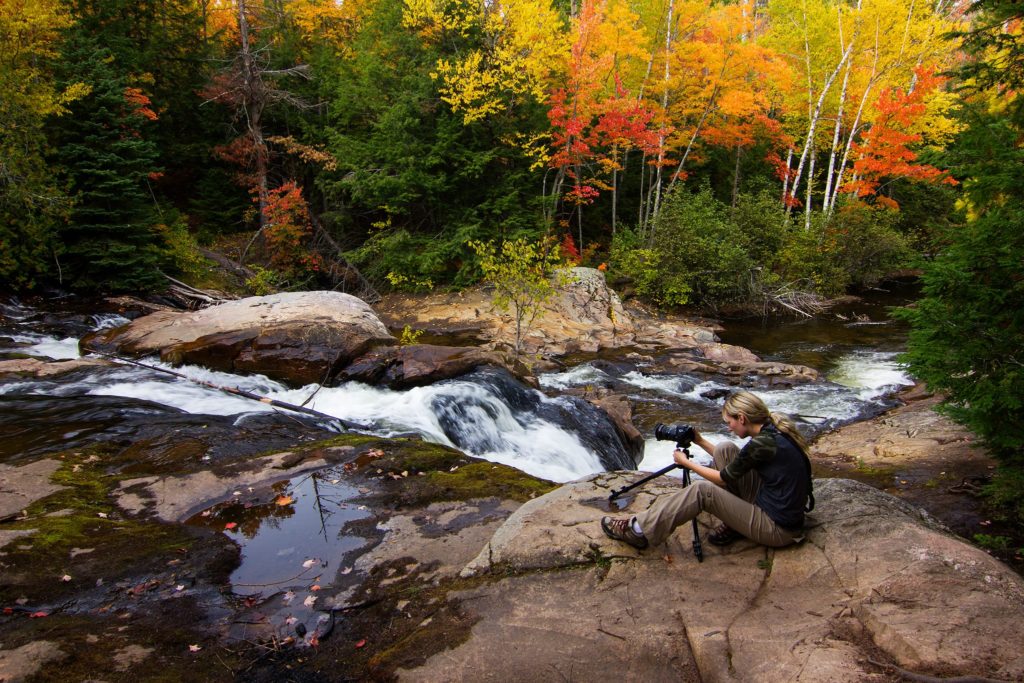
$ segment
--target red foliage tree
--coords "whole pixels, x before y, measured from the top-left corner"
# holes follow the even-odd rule
[[[884,180],[891,178],[906,178],[912,180],[956,184],[956,180],[945,175],[943,171],[931,165],[916,163],[917,156],[909,147],[921,141],[921,134],[910,132],[913,126],[927,110],[926,97],[945,82],[945,78],[936,74],[933,69],[916,69],[916,85],[908,91],[898,88],[885,88],[879,95],[876,106],[880,116],[858,143],[854,143],[851,148],[858,156],[853,166],[855,173],[854,179],[844,185],[843,189],[861,198],[876,195]]]

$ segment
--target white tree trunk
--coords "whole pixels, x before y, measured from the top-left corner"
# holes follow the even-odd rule
[[[668,85],[671,77],[670,60],[672,41],[673,4],[670,0],[668,7],[666,22],[665,51],[665,60],[663,81],[664,85],[664,91],[662,99],[662,110],[667,119],[667,113],[669,101],[669,90]],[[664,132],[664,126],[662,126],[659,136],[659,142],[658,161],[656,171],[656,178],[652,187],[654,193],[653,208],[647,219],[653,223],[660,210],[662,183],[662,172],[665,153],[666,136]]]
[[[848,59],[852,49],[852,44],[843,54],[841,59],[824,84],[810,119],[808,132],[792,186],[790,196],[795,197],[809,152],[812,146],[825,98],[840,70]]]

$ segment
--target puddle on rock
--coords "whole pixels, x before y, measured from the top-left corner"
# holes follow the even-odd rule
[[[343,469],[339,467],[326,469],[257,489],[243,488],[235,491],[233,497],[190,518],[187,523],[221,530],[240,546],[242,559],[230,578],[232,590],[245,607],[230,628],[229,637],[253,641],[293,642],[297,644],[314,644],[333,627],[332,608],[344,606],[345,588],[355,583],[349,579],[357,553],[370,543],[369,539],[343,532],[345,525],[368,518],[372,513],[358,502],[360,491],[344,481]]]
[[[595,508],[605,512],[618,513],[628,508],[629,504],[634,500],[634,496],[622,496],[612,500],[608,497],[591,498],[581,499],[578,502],[582,505]]]

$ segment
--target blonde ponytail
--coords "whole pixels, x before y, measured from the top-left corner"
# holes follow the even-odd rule
[[[805,455],[808,453],[809,445],[804,437],[798,429],[794,421],[787,415],[774,412],[770,414],[770,420],[775,427],[782,433],[791,439]]]

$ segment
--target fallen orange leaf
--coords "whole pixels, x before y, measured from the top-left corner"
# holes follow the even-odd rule
[[[293,497],[286,495],[281,495],[275,501],[278,506],[285,506],[291,504],[293,501]]]
[[[237,525],[237,523],[233,522],[230,522],[226,523],[224,528],[227,530],[234,529]]]

